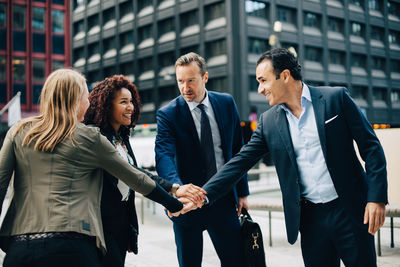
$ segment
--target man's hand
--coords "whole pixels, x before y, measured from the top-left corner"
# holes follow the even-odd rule
[[[249,210],[248,202],[247,200],[247,196],[243,197],[240,197],[238,202],[237,212],[238,216],[240,216],[242,208],[246,208],[244,209]]]
[[[194,210],[198,208],[198,205],[187,198],[182,197],[178,199],[183,204],[183,208],[179,211],[174,213],[172,213],[169,211],[168,210],[168,215],[170,218],[174,217],[178,217],[179,215],[184,214],[192,210]]]
[[[380,227],[384,224],[386,212],[385,211],[385,205],[384,203],[372,202],[368,202],[365,209],[364,218],[364,224],[370,223],[369,224],[368,232],[373,235],[374,234],[378,231]]]
[[[189,200],[195,204],[198,208],[202,207],[203,204],[205,199],[204,195],[208,193],[207,192],[201,188],[195,185],[191,184],[186,184],[179,187],[176,192],[176,196],[180,201],[180,198],[184,198]]]

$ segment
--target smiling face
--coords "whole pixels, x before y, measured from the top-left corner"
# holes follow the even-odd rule
[[[134,111],[132,96],[131,92],[127,88],[123,88],[114,93],[114,97],[112,101],[112,112],[110,120],[110,124],[117,133],[121,125],[130,126],[131,122],[132,115]]]
[[[179,89],[181,94],[186,101],[200,103],[204,99],[205,95],[205,85],[208,79],[208,75],[207,71],[202,77],[200,67],[194,62],[189,63],[188,65],[176,66],[176,77]]]
[[[283,72],[279,76],[278,80],[274,71],[273,66],[271,60],[265,60],[259,64],[256,69],[256,76],[258,83],[259,81],[258,93],[266,96],[266,100],[268,101],[270,106],[273,106],[279,104],[286,103],[288,96],[288,91],[283,80]]]

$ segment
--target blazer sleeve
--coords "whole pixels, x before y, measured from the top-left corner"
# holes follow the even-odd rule
[[[211,204],[228,193],[251,167],[253,167],[269,150],[266,142],[263,136],[263,115],[261,115],[258,125],[249,142],[243,146],[239,153],[236,155],[217,172],[202,188],[207,192],[207,197],[210,204]]]
[[[176,138],[167,116],[168,115],[164,112],[160,110],[157,113],[157,132],[155,144],[156,164],[156,169],[158,174],[166,179],[172,183],[183,184],[180,178],[176,169],[175,159],[176,149]]]
[[[232,108],[234,115],[234,135],[232,151],[232,156],[234,156],[239,152],[242,147],[244,142],[243,141],[242,130],[240,124],[240,120],[237,108],[233,98],[232,99]],[[244,197],[249,195],[248,178],[247,173],[243,175],[243,176],[238,182],[236,185],[236,189],[237,191],[238,197]]]
[[[367,191],[367,202],[382,202],[386,204],[388,203],[387,188],[387,182],[386,159],[381,145],[370,124],[367,119],[349,95],[347,90],[343,90],[342,94],[343,110],[347,124],[358,147],[360,155],[365,163]]]
[[[15,161],[16,163],[14,150],[13,135],[12,133],[15,128],[11,128],[7,133],[0,151],[0,213],[1,215],[2,205],[8,188],[15,166]]]

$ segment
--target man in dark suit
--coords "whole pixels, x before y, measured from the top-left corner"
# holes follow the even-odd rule
[[[248,144],[202,187],[208,192],[207,196],[210,204],[225,194],[240,178],[250,168],[263,156],[270,153],[276,168],[282,193],[287,234],[289,243],[295,243],[300,230],[303,259],[306,266],[339,266],[341,260],[348,266],[376,266],[376,259],[373,234],[383,225],[385,217],[385,204],[387,204],[387,178],[385,157],[380,143],[366,118],[353,101],[345,88],[333,87],[316,87],[308,86],[302,82],[301,68],[296,59],[287,49],[274,49],[264,53],[257,62],[256,76],[259,83],[258,93],[264,95],[272,107],[260,116],[258,126]],[[365,172],[358,159],[352,142],[356,141],[361,158],[365,161]]]
[[[156,155],[156,168],[159,175],[172,182],[180,185],[190,183],[200,186],[204,185],[209,178],[242,147],[242,137],[239,117],[234,100],[230,95],[207,91],[205,85],[208,79],[208,75],[204,59],[195,53],[190,53],[180,57],[176,62],[175,66],[177,82],[181,95],[157,112],[157,124],[158,130],[155,149]],[[172,219],[175,235],[179,263],[181,267],[200,267],[202,259],[203,231],[207,230],[209,234],[223,267],[243,267],[243,257],[240,247],[240,225],[237,213],[240,213],[242,207],[248,208],[247,203],[248,188],[247,177],[244,172],[237,185],[233,186],[213,205]]]

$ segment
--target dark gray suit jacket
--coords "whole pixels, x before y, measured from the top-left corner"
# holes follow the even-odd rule
[[[321,145],[327,166],[340,200],[356,223],[362,224],[365,206],[367,202],[382,202],[387,203],[387,178],[385,157],[381,146],[370,124],[344,88],[334,87],[313,87],[309,86]],[[263,156],[270,152],[276,168],[282,193],[288,241],[292,244],[297,240],[300,223],[300,208],[301,200],[298,168],[285,112],[281,106],[277,105],[260,115],[258,126],[248,144],[202,187],[207,191],[210,204],[222,196]],[[356,155],[353,139],[357,144],[358,148],[366,167],[366,173]]]

